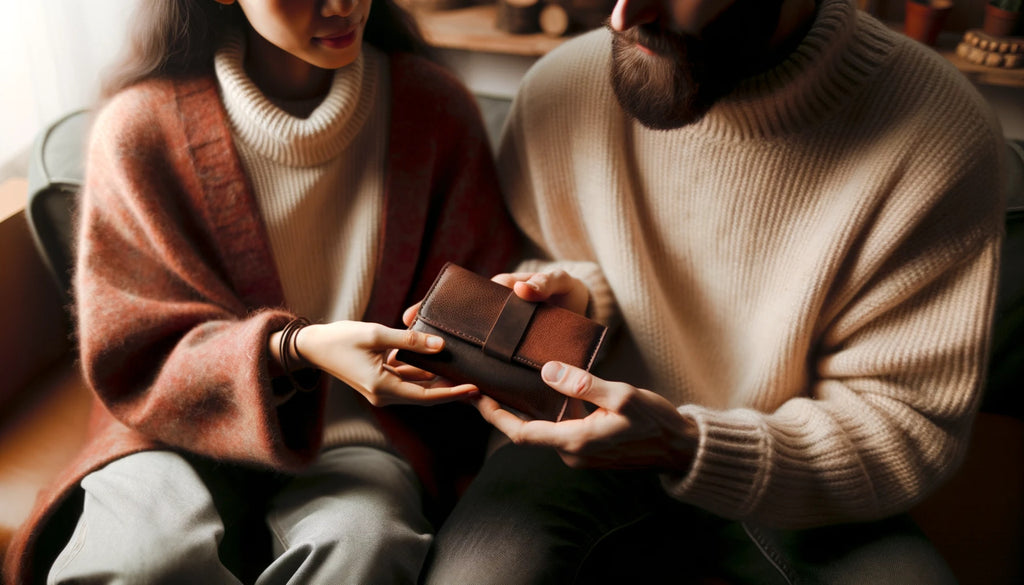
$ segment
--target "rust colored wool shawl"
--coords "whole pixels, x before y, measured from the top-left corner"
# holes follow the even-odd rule
[[[127,454],[153,448],[178,449],[217,459],[284,471],[298,470],[313,459],[321,446],[324,391],[301,393],[275,407],[275,385],[268,372],[267,336],[296,316],[287,311],[264,225],[234,147],[213,77],[188,80],[146,82],[117,95],[98,116],[91,142],[79,223],[76,293],[82,363],[86,378],[97,396],[87,445],[73,463],[40,496],[28,522],[16,534],[7,553],[3,576],[8,584],[41,581],[63,543],[53,536],[65,515],[60,504],[75,501],[80,480],[91,471]],[[391,113],[382,241],[366,320],[401,327],[401,311],[422,297],[445,261],[453,261],[486,275],[507,270],[519,241],[501,202],[491,155],[475,103],[462,86],[439,67],[414,56],[391,55]],[[395,443],[422,473],[429,473],[413,434],[393,416],[382,421]]]

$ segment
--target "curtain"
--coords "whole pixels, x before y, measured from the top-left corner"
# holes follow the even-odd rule
[[[128,20],[136,0],[0,0],[0,101],[0,169],[8,168],[8,174],[23,174],[24,168],[11,168],[13,162],[23,159],[35,136],[46,124],[70,111],[92,105],[98,96],[100,76],[116,57],[125,39]]]

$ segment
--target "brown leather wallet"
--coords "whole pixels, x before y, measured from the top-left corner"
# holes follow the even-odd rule
[[[437,354],[423,354],[399,350],[397,359],[459,383],[471,383],[503,405],[532,418],[559,421],[565,414],[568,399],[544,383],[538,370],[548,361],[558,361],[589,370],[605,337],[606,327],[571,311],[548,303],[534,303],[522,300],[508,288],[449,262],[440,272],[423,301],[411,329],[440,336],[445,339],[445,348]]]

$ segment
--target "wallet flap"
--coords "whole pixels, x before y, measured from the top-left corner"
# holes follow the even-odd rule
[[[424,300],[417,317],[426,323],[483,349],[495,324],[502,314],[512,290],[449,262],[442,270]],[[537,303],[521,340],[512,353],[512,360],[539,370],[547,361],[558,361],[589,370],[604,337],[605,327],[571,311],[545,303]]]

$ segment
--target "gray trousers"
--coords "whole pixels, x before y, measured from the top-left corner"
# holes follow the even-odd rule
[[[193,461],[168,451],[143,452],[120,459],[83,478],[84,507],[71,539],[55,561],[48,576],[49,584],[68,583],[166,584],[175,583],[240,584],[239,570],[230,570],[223,560],[226,529],[252,511],[237,502],[258,501],[270,542],[266,552],[269,563],[250,579],[261,585],[282,584],[384,584],[415,583],[432,540],[432,528],[422,513],[419,485],[409,465],[388,452],[366,447],[341,447],[324,452],[313,465],[296,477],[282,478],[264,497],[246,498],[245,491],[259,492],[267,481],[274,482],[269,473],[237,474],[227,487],[217,476],[232,473],[232,467]],[[237,555],[261,558],[259,554],[236,545]],[[235,542],[255,542],[244,534],[235,536]]]
[[[948,567],[932,545],[908,518],[900,517],[878,522],[799,531],[768,530],[723,519],[668,498],[654,473],[570,470],[552,450],[508,445],[492,455],[437,534],[424,574],[427,585],[510,585],[631,583],[792,585],[797,583],[862,585],[866,584],[935,585],[956,583]]]

